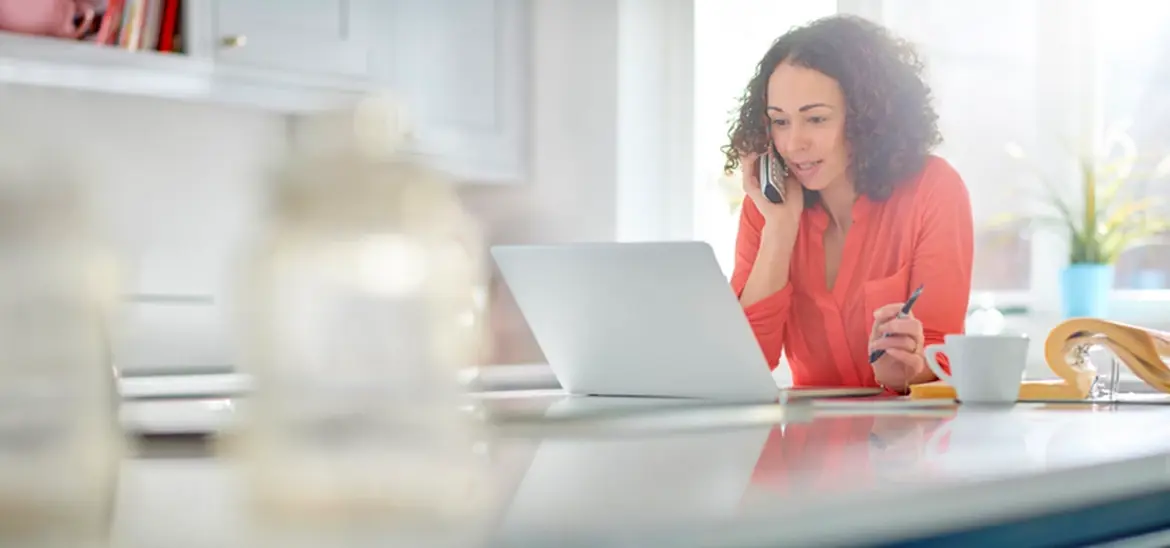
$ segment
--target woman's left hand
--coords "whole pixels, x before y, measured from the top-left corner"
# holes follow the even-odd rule
[[[905,317],[898,317],[903,303],[893,303],[877,309],[874,314],[875,319],[869,343],[869,353],[885,349],[885,354],[872,364],[877,382],[891,391],[904,393],[909,390],[909,385],[921,381],[929,369],[925,365],[923,326],[911,313]]]

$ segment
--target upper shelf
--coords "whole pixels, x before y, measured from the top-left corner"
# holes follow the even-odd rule
[[[189,97],[207,94],[213,65],[185,55],[142,51],[136,51],[84,42],[0,32],[0,82],[83,89],[119,93]]]
[[[286,79],[275,80],[232,67],[218,67],[211,59],[195,57],[184,54],[137,51],[85,42],[0,32],[0,83],[30,85],[237,105],[283,112],[300,112],[324,108],[351,101],[367,90],[359,83],[322,87],[297,84]]]

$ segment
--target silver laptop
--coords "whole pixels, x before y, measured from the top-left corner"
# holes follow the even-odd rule
[[[490,251],[558,381],[568,393],[582,395],[671,397],[743,401],[776,401],[780,392],[742,309],[708,244],[701,242],[613,243],[495,246]]]

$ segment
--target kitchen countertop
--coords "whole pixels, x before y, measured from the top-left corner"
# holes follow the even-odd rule
[[[483,394],[477,399],[493,433],[482,452],[487,466],[483,484],[495,495],[473,518],[459,521],[460,527],[403,531],[382,527],[378,541],[368,544],[338,537],[299,537],[302,546],[374,546],[402,533],[411,545],[466,545],[469,537],[491,545],[705,545],[851,545],[891,543],[932,537],[955,545],[1009,542],[1012,546],[1103,539],[1119,532],[1170,526],[1170,405],[1018,404],[1008,408],[980,408],[949,403],[843,399],[776,405],[734,406],[645,399],[568,397],[553,389]],[[242,535],[249,522],[243,501],[244,469],[198,437],[148,438],[120,468],[113,525],[120,547],[251,546]]]
[[[248,374],[228,369],[224,371],[164,373],[124,375],[118,379],[121,400],[120,419],[125,429],[136,434],[148,435],[217,433],[229,429],[237,417],[235,403],[246,397],[252,388],[252,381]],[[561,388],[549,366],[541,364],[515,364],[474,367],[464,370],[459,378],[467,390],[477,392],[495,392]]]

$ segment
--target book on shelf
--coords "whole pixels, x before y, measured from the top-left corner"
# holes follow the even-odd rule
[[[103,0],[97,7],[96,19],[99,23],[82,40],[121,48],[133,51],[153,51],[167,53],[183,53],[182,28],[182,0]]]

